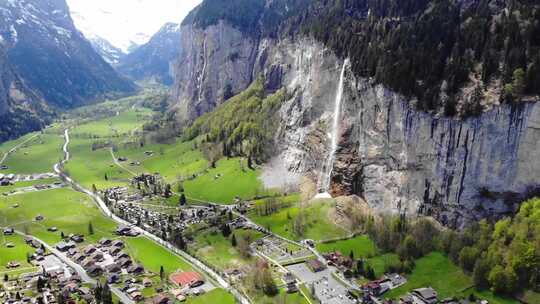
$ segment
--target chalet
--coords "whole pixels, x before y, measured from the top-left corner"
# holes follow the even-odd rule
[[[126,268],[132,265],[132,261],[128,258],[122,258],[120,259],[119,259],[115,262],[121,267]]]
[[[110,246],[112,242],[110,239],[102,238],[99,242],[100,245],[106,247]]]
[[[93,254],[97,250],[94,246],[90,245],[86,247],[83,252],[84,252],[84,254],[88,255]]]
[[[165,295],[161,294],[157,294],[152,300],[152,303],[155,304],[166,304],[171,303],[171,301],[169,297]]]
[[[122,250],[121,248],[115,247],[111,247],[109,250],[109,254],[113,255],[114,256],[115,256],[121,252]]]
[[[107,266],[106,267],[107,272],[112,273],[117,273],[121,272],[121,267],[117,264],[115,263],[113,263]]]
[[[71,242],[65,242],[63,241],[59,243],[56,246],[57,249],[62,252],[66,252],[71,249],[76,247],[75,243]]]
[[[128,254],[124,252],[121,252],[117,254],[116,257],[117,259],[124,258],[129,258],[129,255]]]
[[[80,243],[84,242],[84,237],[81,235],[74,235],[70,237],[70,240],[76,243]]]
[[[153,284],[152,280],[151,280],[148,278],[144,278],[142,282],[144,287],[147,288],[151,287]]]
[[[36,216],[35,219],[37,221],[43,221],[44,220],[44,216],[40,214]]]
[[[96,265],[92,265],[87,269],[87,273],[92,276],[98,276],[102,274],[103,272],[102,268]]]
[[[118,248],[122,248],[124,247],[124,243],[120,240],[116,240],[112,242],[112,246]]]
[[[83,260],[84,262],[84,260],[86,256],[82,254],[77,254],[73,256],[72,259],[74,261],[77,263],[81,263]]]
[[[16,268],[20,266],[20,263],[15,261],[10,261],[6,266],[6,268]]]
[[[31,247],[36,248],[40,248],[41,246],[41,244],[36,240],[32,240],[29,244]]]
[[[54,232],[58,231],[58,228],[56,227],[52,227],[48,228],[49,233],[50,232]]]
[[[107,278],[107,283],[110,284],[115,284],[119,282],[120,282],[121,278],[119,274],[113,273],[114,274],[110,274]]]
[[[430,287],[426,287],[428,288],[422,288],[414,289],[411,293],[413,297],[414,298],[422,303],[427,304],[434,304],[438,302],[437,296],[437,292],[432,288]]]
[[[4,235],[8,236],[9,235],[13,235],[14,233],[14,229],[12,228],[5,228],[3,231]]]
[[[127,268],[128,273],[133,274],[140,274],[144,273],[144,268],[140,265],[132,265]]]
[[[289,272],[284,275],[283,280],[285,283],[287,288],[287,292],[290,293],[294,293],[298,291],[298,288],[296,284],[296,279],[293,274]]]
[[[101,252],[98,252],[94,253],[91,257],[91,259],[98,262],[102,262],[104,260],[104,256]]]
[[[135,291],[129,294],[129,295],[131,299],[137,302],[142,300],[143,298],[143,297],[142,293],[138,291]]]
[[[14,248],[15,246],[16,245],[10,242],[9,242],[4,245],[8,248]]]
[[[70,249],[69,249],[67,253],[68,253],[69,256],[73,256],[79,254],[79,252],[77,248],[72,248]]]

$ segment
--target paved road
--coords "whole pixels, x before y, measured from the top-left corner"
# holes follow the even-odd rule
[[[212,269],[206,266],[205,264],[169,243],[137,226],[135,226],[113,214],[101,198],[100,196],[86,189],[68,176],[62,171],[63,165],[69,160],[70,154],[68,148],[70,140],[69,135],[69,131],[67,128],[64,133],[65,143],[63,147],[64,156],[64,160],[54,166],[55,172],[75,189],[92,197],[102,212],[108,217],[112,219],[119,224],[129,226],[141,234],[161,245],[170,251],[181,257],[194,267],[209,275],[214,280],[223,288],[229,291],[243,304],[248,304],[251,302],[228,283],[226,279]]]

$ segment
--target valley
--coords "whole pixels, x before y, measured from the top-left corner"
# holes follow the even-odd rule
[[[106,239],[122,241],[126,255],[145,269],[142,275],[120,272],[121,279],[111,285],[113,294],[125,303],[132,303],[139,299],[138,294],[125,292],[121,281],[148,279],[155,287],[143,287],[140,291],[143,298],[152,298],[158,295],[175,296],[174,284],[169,279],[170,274],[196,271],[205,277],[204,294],[188,296],[188,303],[206,302],[219,295],[220,301],[263,303],[316,303],[315,296],[324,303],[334,301],[341,303],[362,290],[363,279],[348,275],[342,267],[330,266],[321,277],[311,268],[297,266],[328,259],[325,255],[337,252],[362,260],[379,277],[399,261],[396,255],[383,252],[361,228],[342,218],[335,216],[344,203],[339,199],[312,199],[304,192],[284,193],[277,189],[264,189],[260,167],[249,168],[246,159],[239,157],[224,158],[212,164],[201,149],[204,139],[199,137],[186,141],[178,138],[168,144],[148,143],[144,126],[156,113],[127,98],[100,106],[111,108],[110,116],[98,115],[79,122],[77,111],[43,131],[4,144],[6,174],[34,174],[54,171],[57,177],[33,182],[17,182],[1,188],[2,192],[61,180],[68,185],[63,188],[5,195],[0,203],[2,226],[23,235],[30,235],[52,247],[68,241],[70,237],[79,235],[85,239],[72,250],[83,250]],[[493,303],[518,303],[514,300],[498,297],[486,291],[475,291],[470,277],[439,251],[417,259],[404,285],[386,294],[384,298],[397,298],[416,288],[428,285],[436,289],[441,297],[467,296],[474,294]],[[40,261],[28,258],[33,249],[16,236],[4,236],[3,247],[13,243],[14,248],[2,248],[2,266],[9,261],[18,261],[20,272],[6,269],[1,273],[13,278],[35,270]],[[340,294],[312,292],[318,282],[357,292]],[[288,294],[287,275],[292,275],[297,283],[299,292]],[[270,296],[260,291],[257,279],[278,291]],[[116,231],[121,227],[132,227],[135,236],[119,236]],[[254,277],[253,271],[268,273],[268,280]],[[65,259],[72,262],[75,255],[65,251]],[[105,272],[96,276],[111,279],[111,273]],[[450,276],[455,283],[447,284]]]
[[[0,303],[15,304],[234,304],[540,304],[540,3],[524,0],[141,0],[134,3],[100,0],[0,0]]]

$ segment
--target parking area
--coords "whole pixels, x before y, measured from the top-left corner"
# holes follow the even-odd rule
[[[313,284],[316,295],[322,304],[353,304],[358,302],[354,299],[349,297],[347,288],[338,282],[332,275],[332,269],[328,268],[322,271],[316,272],[311,271],[306,263],[296,264],[285,267],[304,283],[309,287]]]

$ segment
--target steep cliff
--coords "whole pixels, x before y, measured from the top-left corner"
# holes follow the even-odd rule
[[[538,97],[530,96],[527,102],[497,106],[474,118],[459,119],[418,111],[415,105],[419,100],[398,93],[373,78],[359,76],[352,64],[346,66],[343,86],[344,92],[341,104],[336,155],[331,172],[331,192],[335,195],[357,194],[364,197],[374,209],[384,212],[431,215],[446,225],[459,227],[478,218],[495,217],[515,211],[520,199],[539,191],[540,110],[537,104]],[[320,182],[331,143],[331,127],[335,110],[334,103],[344,60],[320,41],[300,35],[253,35],[223,20],[205,27],[189,24],[182,26],[182,51],[176,71],[176,82],[174,88],[174,105],[181,118],[188,121],[210,111],[230,96],[243,90],[259,75],[263,74],[268,92],[285,86],[294,96],[283,103],[279,112],[280,122],[276,137],[277,147],[276,158],[292,176],[306,175]],[[285,173],[276,169],[271,160],[263,176],[276,185],[276,175]],[[282,179],[290,183],[290,178],[282,175]]]

